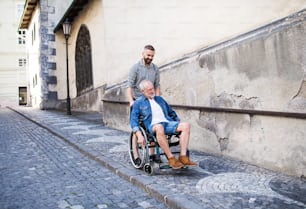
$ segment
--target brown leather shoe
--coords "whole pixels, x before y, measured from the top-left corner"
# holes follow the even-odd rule
[[[178,160],[173,156],[174,157],[168,158],[169,164],[169,166],[173,169],[179,169],[185,166]]]
[[[193,167],[193,166],[197,166],[197,163],[190,161],[189,157],[187,156],[180,156],[179,159],[180,162],[186,166]]]

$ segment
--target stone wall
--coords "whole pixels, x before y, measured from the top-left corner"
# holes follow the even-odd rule
[[[298,176],[306,175],[306,145],[306,57],[305,53],[306,49],[306,12],[302,11],[293,15],[225,42],[195,52],[161,67],[161,84],[163,97],[172,105],[186,105],[192,107],[188,109],[177,107],[176,109],[182,120],[192,123],[191,141],[190,148],[241,160],[267,168]],[[126,96],[126,82],[122,84],[105,89],[103,108],[104,112],[104,121],[106,125],[125,130],[130,130],[128,123],[129,113]],[[217,108],[225,108],[223,112],[202,109],[197,107]],[[263,114],[269,111],[276,114]],[[295,115],[289,115],[293,112],[299,113]],[[250,110],[250,113],[244,112],[243,110]],[[226,110],[240,110],[235,112]]]
[[[71,100],[71,107],[73,110],[84,111],[93,111],[102,112],[102,105],[101,101],[103,97],[105,85],[101,87],[97,88]]]
[[[55,34],[53,33],[53,29],[55,24],[53,18],[55,11],[54,5],[50,5],[47,0],[41,0],[39,4],[39,9],[40,13],[39,22],[40,23],[39,28],[40,47],[39,51],[40,53],[39,57],[40,65],[40,75],[42,83],[41,84],[41,89],[42,95],[41,93],[42,104],[40,104],[40,109],[54,109],[58,102],[57,92],[55,88],[53,88],[57,83],[57,77],[53,74],[56,69],[56,65],[55,58],[56,54],[55,45]]]

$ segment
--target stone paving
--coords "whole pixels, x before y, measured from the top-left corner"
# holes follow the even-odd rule
[[[53,209],[57,208],[62,209],[75,209],[132,208],[138,209],[145,208],[165,208],[165,205],[151,197],[141,189],[116,175],[112,172],[94,161],[86,157],[75,149],[53,134],[12,111],[7,109],[0,109],[0,207],[2,209]]]
[[[83,115],[74,113],[71,117],[62,112],[34,110],[35,109],[25,107],[14,110],[28,119],[34,122],[55,135],[91,159],[106,167],[119,176],[136,185],[161,202],[171,208],[231,208],[235,209],[244,208],[254,208],[258,209],[269,208],[306,208],[306,183],[305,179],[297,178],[257,167],[249,164],[207,154],[193,151],[191,153],[191,158],[199,163],[199,167],[191,169],[175,171],[169,170],[163,171],[159,171],[153,176],[148,176],[141,170],[134,169],[129,161],[127,141],[129,133],[120,131],[106,127],[98,119],[99,115]],[[103,184],[98,180],[96,184]]]

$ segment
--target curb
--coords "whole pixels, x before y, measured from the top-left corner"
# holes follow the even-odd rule
[[[48,131],[52,134],[58,137],[66,143],[68,144],[85,156],[97,162],[101,165],[105,167],[117,175],[121,178],[126,180],[136,186],[142,189],[154,198],[163,203],[168,207],[175,209],[193,209],[204,208],[203,205],[199,205],[189,200],[183,196],[177,195],[171,195],[167,194],[167,191],[160,188],[156,188],[156,187],[151,180],[139,174],[139,170],[133,170],[129,169],[125,166],[120,164],[120,163],[109,158],[100,153],[100,155],[97,155],[93,152],[88,151],[84,148],[72,142],[64,136],[59,133],[51,128],[22,113],[10,107],[7,108],[13,111],[42,128]]]

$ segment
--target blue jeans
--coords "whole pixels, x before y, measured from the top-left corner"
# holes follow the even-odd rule
[[[165,134],[167,135],[171,135],[177,133],[177,131],[176,130],[179,124],[179,122],[177,121],[171,121],[167,122],[163,122],[159,123],[159,124],[163,125]],[[156,125],[155,123],[153,126],[152,124],[149,128],[149,132],[152,134],[153,134],[153,130],[152,129],[154,125]]]

